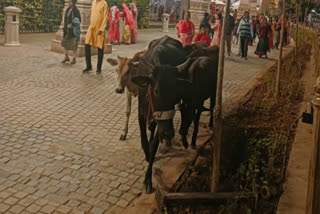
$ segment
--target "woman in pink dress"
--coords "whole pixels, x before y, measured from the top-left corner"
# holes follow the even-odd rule
[[[116,6],[112,6],[114,7],[111,7],[109,15],[109,21],[110,25],[109,30],[109,43],[113,44],[113,43],[117,42],[120,43],[120,34],[119,30],[120,14],[119,10]]]
[[[132,16],[133,28],[131,32],[131,43],[136,43],[137,39],[137,25],[138,11],[136,6],[135,3],[131,3],[130,5]]]
[[[217,13],[215,16],[216,20],[214,24],[211,23],[211,27],[214,31],[214,35],[212,41],[211,46],[218,46],[220,45],[221,33],[222,30],[221,21],[222,16],[220,12],[217,16]]]
[[[184,46],[193,44],[192,43],[192,41],[195,33],[195,29],[194,25],[190,20],[191,17],[190,12],[186,12],[188,13],[185,13],[184,20],[182,20],[178,23],[176,27],[177,31],[177,35],[179,40],[182,44]]]

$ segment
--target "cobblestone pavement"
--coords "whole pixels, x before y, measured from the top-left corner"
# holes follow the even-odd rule
[[[115,69],[104,63],[101,75],[92,74],[83,75],[81,71],[85,66],[83,58],[79,58],[76,65],[62,64],[63,55],[50,52],[50,39],[54,38],[54,34],[26,34],[21,36],[22,47],[16,48],[8,48],[0,45],[0,183],[0,213],[118,213],[128,206],[141,192],[145,165],[144,156],[140,146],[139,132],[137,118],[137,102],[135,98],[134,101],[128,136],[128,140],[124,142],[119,141],[120,134],[125,120],[125,96],[118,95],[114,91],[116,84],[116,74]],[[224,94],[226,99],[231,98],[234,93],[240,90],[242,85],[251,79],[258,73],[264,70],[267,64],[274,63],[272,57],[268,60],[250,56],[248,62],[233,55],[227,58],[225,75]],[[127,46],[114,46],[112,55],[131,56],[137,51],[146,47],[149,41],[162,35],[158,30],[145,30],[139,32],[141,42],[135,45]],[[0,44],[4,37],[0,36]],[[94,65],[97,57],[93,57]]]

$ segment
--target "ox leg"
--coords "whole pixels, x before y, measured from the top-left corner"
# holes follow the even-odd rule
[[[132,95],[127,89],[127,102],[126,119],[126,123],[123,131],[121,135],[120,140],[122,141],[126,140],[127,135],[128,131],[129,120],[131,113],[132,99]]]
[[[149,145],[147,137],[146,117],[145,119],[143,112],[143,106],[142,108],[141,103],[140,96],[137,98],[139,99],[138,104],[138,112],[139,126],[140,130],[141,144],[143,150],[145,154],[145,158],[148,163],[149,161],[149,156],[150,158],[149,149]],[[141,99],[143,99],[142,97]]]
[[[158,149],[159,143],[159,138],[157,133],[153,141],[149,143],[151,143],[151,154],[149,163],[145,176],[144,185],[145,183],[146,192],[147,194],[151,194],[153,192],[152,185],[152,172],[153,164],[155,157],[156,154]]]
[[[149,131],[151,132],[150,135],[149,142],[151,142],[155,139],[154,138],[155,131],[157,124],[156,122],[152,122],[149,126]]]
[[[200,106],[201,107],[196,109],[196,113],[194,121],[194,130],[193,134],[192,141],[191,145],[192,149],[196,149],[196,143],[198,132],[199,122],[202,111],[201,111],[203,104]]]
[[[209,127],[212,131],[213,128],[214,112],[215,101],[215,97],[211,97],[210,100],[210,114]]]
[[[182,141],[183,145],[187,150],[188,146],[188,143],[187,138],[188,130],[193,120],[194,114],[194,108],[190,107],[192,106],[184,103],[182,103],[181,108],[181,125],[180,130],[179,132],[182,137]]]

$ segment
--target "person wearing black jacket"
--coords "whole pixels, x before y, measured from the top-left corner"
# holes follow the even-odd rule
[[[234,17],[232,11],[231,12],[229,15],[228,19],[226,35],[227,49],[228,56],[232,55],[231,54],[231,47],[232,33],[234,29],[235,25],[235,22]]]
[[[64,46],[65,52],[65,57],[62,63],[69,62],[70,60],[69,56],[68,55],[68,51],[71,50],[73,51],[74,57],[71,63],[71,64],[75,64],[76,62],[77,50],[79,38],[80,35],[76,35],[75,36],[75,32],[79,32],[78,34],[80,33],[80,27],[81,17],[80,12],[76,6],[76,4],[77,0],[69,0],[69,6],[66,11],[64,18],[63,38],[61,44],[63,48]],[[75,31],[76,24],[79,31]]]

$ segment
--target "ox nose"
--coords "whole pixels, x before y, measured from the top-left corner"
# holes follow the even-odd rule
[[[123,88],[116,88],[116,93],[121,94],[125,91],[124,90]]]

